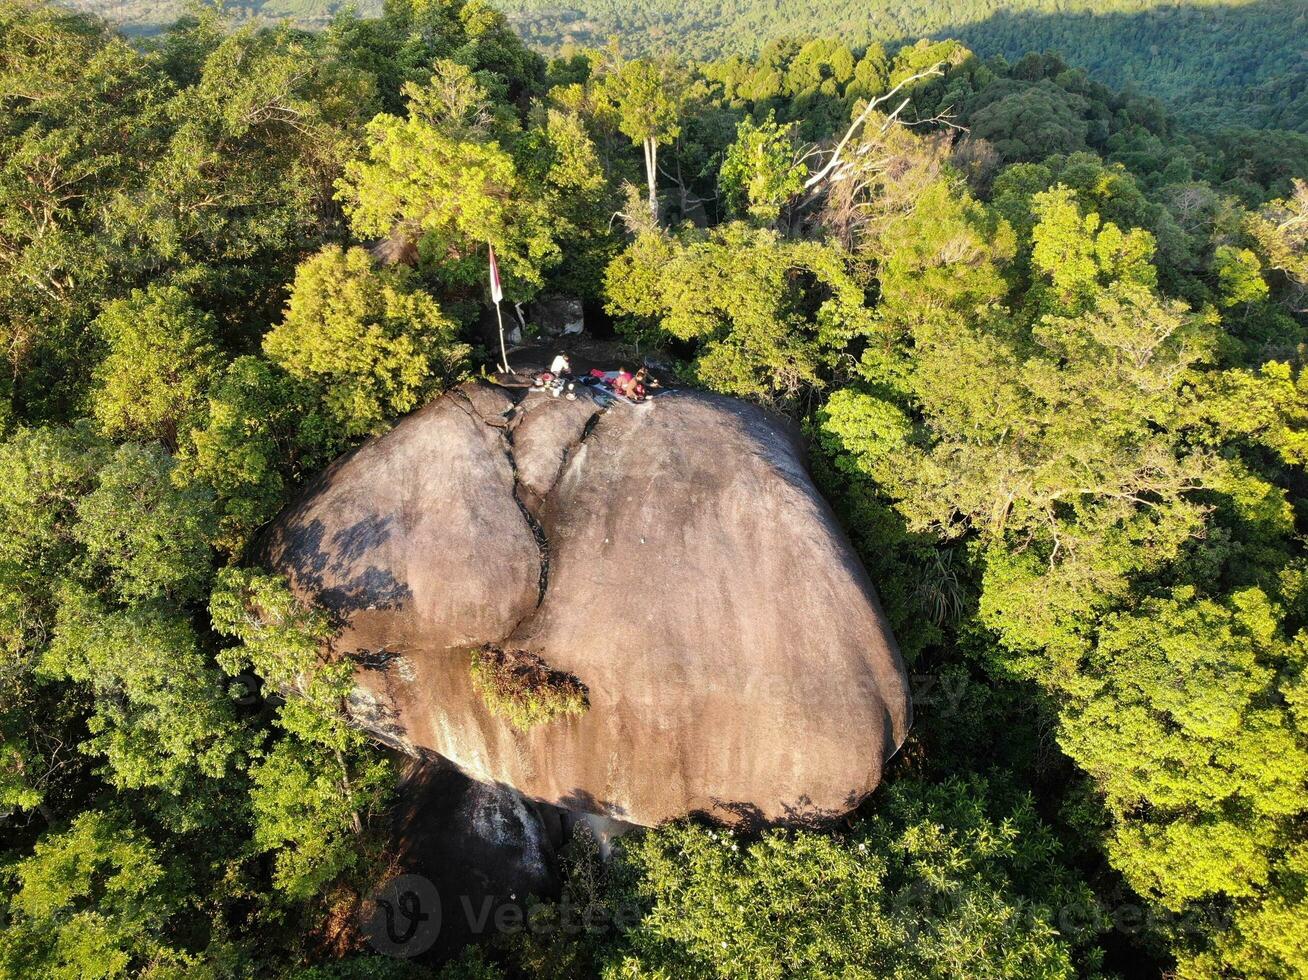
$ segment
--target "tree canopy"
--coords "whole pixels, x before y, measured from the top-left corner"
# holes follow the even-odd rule
[[[93,18],[32,0],[0,0],[0,665],[0,973],[6,976],[591,977],[1067,976],[1292,977],[1308,974],[1308,564],[1304,467],[1308,460],[1308,147],[1297,89],[1264,72],[1303,15],[1275,2],[1196,12],[1121,2],[1082,34],[957,4],[929,12],[770,5],[760,45],[729,45],[715,11],[652,0],[628,9],[623,27],[658,25],[639,47],[573,48],[548,63],[480,0],[390,3],[378,16],[337,15],[317,33],[191,14],[154,38],[129,40]],[[680,383],[755,401],[787,416],[807,438],[812,469],[875,583],[917,688],[915,731],[876,792],[833,827],[724,829],[691,818],[624,838],[606,861],[583,831],[565,849],[562,895],[525,903],[551,929],[502,934],[438,970],[379,957],[353,924],[364,897],[395,868],[389,802],[398,782],[394,756],[351,721],[358,657],[327,656],[337,623],[259,565],[262,528],[328,463],[485,367],[486,247],[499,255],[506,299],[533,335],[549,302],[576,299],[629,364],[648,357]],[[937,20],[953,16],[1010,55],[979,57]],[[1200,73],[1224,24],[1264,24]],[[1141,51],[1171,35],[1197,42],[1134,75]],[[583,39],[619,15],[598,0],[566,31]],[[562,39],[562,18],[518,11],[528,37]],[[1029,37],[1068,40],[1063,54],[1024,55],[1012,46]],[[703,31],[707,46],[667,43],[678,24]],[[579,905],[601,926],[569,931],[563,918]]]

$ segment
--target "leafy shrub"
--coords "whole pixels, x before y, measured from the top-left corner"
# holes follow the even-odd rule
[[[588,707],[586,688],[572,675],[551,669],[541,658],[525,651],[506,651],[494,646],[486,646],[473,652],[471,666],[473,684],[485,701],[492,714],[507,720],[517,729],[524,732],[562,716],[581,716]]]

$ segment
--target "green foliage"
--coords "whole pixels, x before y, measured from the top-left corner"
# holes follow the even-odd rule
[[[1292,715],[1275,706],[1285,698],[1286,678],[1299,675],[1305,663],[1301,640],[1289,645],[1280,637],[1277,611],[1259,589],[1240,590],[1221,602],[1197,599],[1192,589],[1179,589],[1167,598],[1148,601],[1135,611],[1107,617],[1082,672],[1090,686],[1064,710],[1062,743],[1067,753],[1093,775],[1117,824],[1107,850],[1139,893],[1157,897],[1175,912],[1189,900],[1222,894],[1238,898],[1253,896],[1269,875],[1270,859],[1288,844],[1294,819],[1308,806],[1300,793],[1302,774],[1308,770],[1308,750]]]
[[[1031,262],[1036,275],[1047,277],[1049,296],[1044,301],[1047,311],[1074,313],[1086,309],[1100,291],[1111,283],[1131,283],[1147,288],[1156,286],[1156,271],[1153,266],[1154,242],[1150,234],[1137,228],[1124,232],[1111,222],[1101,225],[1099,214],[1092,212],[1082,217],[1074,191],[1061,186],[1034,196],[1032,203],[1036,224],[1032,238]]]
[[[1304,372],[1308,136],[1247,126],[1305,124],[1292,46],[1304,19],[1286,0],[1254,4],[1054,3],[932,6],[705,7],[626,3],[621,24],[645,54],[689,27],[753,58],[626,57],[614,46],[544,65],[485,2],[395,0],[374,20],[343,13],[319,34],[195,14],[158,39],[131,44],[92,20],[29,0],[0,0],[0,523],[0,972],[7,976],[190,975],[409,976],[417,970],[362,955],[351,905],[386,864],[387,797],[396,775],[355,721],[357,659],[331,650],[339,622],[297,598],[286,579],[251,567],[260,529],[329,461],[477,366],[455,330],[484,314],[486,244],[498,251],[510,300],[577,295],[614,313],[622,337],[677,365],[680,379],[785,410],[812,439],[814,474],[862,556],[914,677],[916,727],[877,791],[840,827],[741,834],[681,823],[628,838],[607,866],[593,848],[568,860],[565,895],[590,913],[636,912],[629,931],[571,936],[556,904],[534,906],[559,928],[469,953],[446,973],[473,976],[1097,976],[1107,913],[1141,913],[1104,941],[1116,964],[1183,978],[1308,973],[1308,872],[1302,775],[1308,768],[1308,553],[1300,536],[1308,442],[1308,372]],[[491,710],[525,731],[586,711],[586,688],[542,663],[483,650],[469,667]],[[612,0],[587,0],[567,30],[579,39],[613,21]],[[1156,98],[1181,99],[1207,132],[1186,131]],[[904,81],[880,112],[862,109]],[[554,13],[524,22],[549,34]]]
[[[1232,307],[1240,304],[1257,302],[1266,298],[1270,292],[1262,273],[1262,267],[1256,255],[1250,249],[1238,249],[1229,245],[1220,245],[1214,252],[1213,267],[1218,279],[1220,300],[1222,307]]]
[[[169,598],[180,600],[197,599],[205,593],[211,566],[210,540],[214,532],[211,494],[202,487],[177,488],[173,483],[174,459],[158,447],[129,443],[122,445],[98,472],[98,486],[79,501],[73,535],[83,547],[88,564],[103,569],[112,588],[125,602]]]
[[[1293,184],[1293,194],[1287,198],[1272,201],[1245,218],[1244,230],[1256,245],[1265,265],[1280,272],[1288,282],[1287,296],[1298,310],[1308,289],[1308,180],[1296,179]]]
[[[682,135],[682,119],[688,104],[702,94],[702,86],[695,81],[692,75],[671,61],[625,60],[615,45],[610,45],[604,69],[594,90],[598,113],[643,150],[649,217],[629,220],[649,221],[653,226],[659,222],[658,177],[658,146],[672,143]]]
[[[366,856],[359,840],[360,809],[379,806],[383,792],[394,776],[384,760],[359,760],[349,767],[342,756],[321,744],[290,736],[282,740],[253,768],[250,799],[254,820],[253,846],[258,850],[275,852],[274,884],[290,902],[312,899],[323,887],[364,862]]]
[[[201,304],[219,314],[230,334],[248,337],[281,302],[283,286],[300,256],[339,228],[339,214],[331,199],[332,185],[356,147],[364,123],[375,107],[373,78],[342,59],[330,55],[316,39],[285,28],[269,30],[243,29],[221,37],[203,56],[195,82],[181,89],[166,107],[167,142],[149,163],[143,184],[118,198],[112,219],[115,237],[134,250],[145,251]]]
[[[210,388],[205,425],[190,432],[188,444],[184,444],[177,473],[184,479],[213,488],[219,515],[215,543],[232,554],[239,554],[252,534],[279,511],[290,482],[321,464],[346,444],[337,424],[327,418],[309,390],[275,366],[253,356],[236,358]]]
[[[284,321],[264,335],[264,352],[294,377],[316,386],[326,411],[347,438],[378,432],[390,418],[414,409],[422,399],[456,379],[469,349],[455,340],[457,328],[428,294],[410,287],[408,270],[376,268],[365,249],[329,247],[298,267]]]
[[[584,715],[588,705],[585,688],[571,675],[552,670],[539,658],[522,651],[505,651],[498,648],[489,647],[472,651],[470,670],[473,687],[481,695],[490,713],[508,721],[522,733],[557,719]]]
[[[194,789],[196,779],[222,779],[245,746],[231,706],[222,693],[221,678],[201,649],[198,637],[185,619],[155,607],[136,607],[113,612],[89,594],[70,588],[64,598],[51,644],[41,660],[40,670],[45,676],[69,679],[88,686],[93,693],[94,710],[87,724],[92,737],[80,744],[79,751],[106,758],[108,781],[119,788],[152,787],[174,796]]]
[[[746,118],[739,126],[736,141],[726,151],[719,177],[728,208],[735,214],[746,214],[765,224],[776,220],[787,203],[802,190],[808,170],[797,160],[787,127],[780,126],[770,114],[760,125]]]
[[[694,367],[697,378],[706,385],[727,393],[770,401],[793,400],[823,383],[822,372],[845,342],[868,329],[862,290],[851,276],[840,249],[822,243],[784,240],[775,232],[730,223],[705,234],[674,238],[657,233],[642,235],[610,265],[605,277],[611,312],[651,321],[659,331],[679,340],[698,340],[701,345]]]
[[[1296,50],[1286,34],[1303,29],[1303,10],[1290,0],[1235,4],[1206,0],[1170,5],[1151,0],[1013,0],[869,5],[852,0],[754,2],[717,6],[690,5],[667,0],[579,0],[565,12],[550,0],[516,0],[505,7],[531,44],[553,52],[580,44],[598,47],[615,37],[628,49],[642,55],[675,55],[688,50],[703,58],[734,56],[765,61],[779,49],[788,47],[792,56],[806,46],[793,38],[819,38],[817,45],[805,51],[805,78],[838,84],[864,45],[895,47],[919,38],[956,38],[985,58],[1019,59],[1031,52],[1059,51],[1071,64],[1084,67],[1104,83],[1118,87],[1132,85],[1168,101],[1190,119],[1220,127],[1242,117],[1254,124],[1303,130],[1308,120]],[[825,37],[839,37],[842,52],[831,52]]]
[[[1031,86],[1011,85],[1007,95],[1000,91],[988,92],[989,101],[970,112],[974,137],[991,141],[1004,159],[1012,161],[1039,160],[1051,155],[1072,153],[1083,148],[1089,131],[1083,116],[1085,100],[1046,80]]]
[[[157,439],[175,448],[181,434],[200,421],[206,391],[217,369],[212,318],[194,309],[183,292],[175,288],[152,287],[146,292],[134,291],[129,298],[109,304],[94,323],[109,350],[94,372],[92,412],[107,437]]]
[[[367,125],[368,158],[348,164],[337,193],[357,235],[381,237],[390,236],[414,244],[425,263],[437,268],[442,282],[466,286],[484,279],[485,243],[493,243],[503,272],[506,295],[525,300],[542,287],[544,270],[557,263],[560,256],[547,207],[520,176],[509,146],[517,136],[517,125],[492,103],[488,94],[467,68],[451,61],[437,61],[428,85],[406,84],[407,118],[381,113]]]
[[[57,589],[68,567],[77,558],[77,547],[70,531],[77,503],[90,489],[103,451],[86,426],[73,430],[53,428],[21,429],[0,444],[0,521],[5,530],[0,543],[0,807],[34,809],[53,791],[52,784],[63,764],[58,755],[76,723],[74,698],[42,687],[33,674],[43,644],[53,630],[58,609]]]
[[[220,572],[210,607],[214,629],[242,642],[219,653],[219,664],[230,673],[252,668],[273,688],[289,696],[278,710],[278,722],[286,733],[251,770],[250,802],[253,816],[253,846],[260,852],[275,852],[274,885],[292,902],[310,899],[342,874],[368,864],[363,834],[367,816],[381,807],[394,777],[389,762],[369,755],[363,734],[349,725],[345,714],[353,685],[354,664],[347,659],[335,662],[325,659],[324,645],[333,631],[325,614],[302,603],[289,590],[285,577],[231,566]]]
[[[89,809],[78,816],[65,831],[49,834],[36,844],[31,855],[8,870],[16,885],[7,902],[11,921],[0,937],[0,967],[6,975],[69,978],[98,978],[124,975],[147,967],[181,966],[177,953],[168,946],[164,927],[175,908],[177,882],[171,879],[154,845],[139,829],[117,815]]]
[[[333,631],[326,614],[300,601],[290,590],[284,576],[231,566],[220,570],[209,604],[214,630],[240,640],[240,644],[220,652],[219,664],[232,675],[251,667],[274,688],[297,692],[301,699],[287,702],[290,706],[310,702],[324,716],[297,734],[338,744],[345,737],[340,724],[333,723],[352,687],[350,674],[323,660],[323,648]],[[308,721],[308,717],[293,709],[288,717]]]
[[[604,268],[621,246],[610,226],[616,203],[598,148],[587,131],[585,119],[579,111],[550,108],[534,117],[533,123],[516,146],[515,155],[524,174],[546,201],[553,225],[553,235],[563,255],[551,277],[553,288],[564,294],[597,299],[601,291]]]
[[[21,429],[0,445],[0,513],[6,533],[0,538],[0,620],[5,654],[17,656],[41,639],[51,625],[54,588],[78,552],[71,531],[78,503],[94,487],[94,475],[104,451],[85,426],[74,429],[51,428]]]
[[[1267,408],[1294,382],[1277,368],[1260,379],[1216,374],[1217,318],[1158,295],[1152,234],[1103,221],[1067,186],[1049,187],[1047,174],[1013,170],[996,182],[996,197],[1020,228],[1029,285],[1017,311],[1004,309],[1002,287],[967,319],[950,315],[957,283],[918,278],[916,297],[900,307],[896,251],[920,256],[920,243],[881,235],[882,316],[912,337],[912,355],[896,373],[865,357],[868,385],[834,392],[819,417],[838,466],[861,472],[891,494],[910,528],[971,539],[980,569],[977,621],[999,640],[983,654],[992,671],[1037,679],[1059,707],[1059,747],[1090,776],[1108,814],[1105,855],[1137,891],[1175,914],[1218,899],[1240,910],[1233,930],[1209,935],[1209,945],[1175,937],[1183,970],[1223,961],[1227,949],[1285,964],[1271,908],[1283,908],[1299,805],[1294,787],[1305,768],[1305,735],[1281,688],[1301,674],[1299,643],[1266,591],[1290,588],[1274,569],[1284,565],[1293,524],[1282,490],[1233,452],[1246,433],[1293,454],[1293,410]],[[1259,300],[1246,259],[1227,251],[1216,266],[1225,283],[1244,282],[1248,303]],[[1251,409],[1281,419],[1263,432],[1248,416]],[[1203,439],[1192,441],[1194,412],[1210,420]],[[1233,258],[1245,268],[1237,281],[1229,269]]]
[[[100,25],[53,8],[8,2],[0,7],[0,190],[0,340],[16,378],[19,401],[52,407],[67,390],[51,391],[66,363],[59,352],[88,354],[81,329],[130,260],[114,252],[104,219],[120,186],[130,181],[140,161],[158,148],[159,115],[168,87],[154,66]]]
[[[658,144],[668,144],[680,134],[679,115],[680,106],[674,73],[669,66],[645,60],[629,60],[622,63],[604,78],[603,94],[615,110],[619,130],[637,145],[649,141]]]
[[[693,824],[674,824],[620,840],[618,866],[593,901],[601,912],[637,905],[645,910],[637,926],[597,952],[603,977],[733,977],[843,976],[847,977],[1074,976],[1075,948],[1051,920],[1052,910],[1091,903],[1088,891],[1063,878],[1052,863],[1060,847],[1026,800],[988,800],[984,782],[936,784],[901,781],[883,789],[877,813],[837,835],[772,831],[747,844],[728,832]],[[1094,916],[1077,946],[1098,931]]]

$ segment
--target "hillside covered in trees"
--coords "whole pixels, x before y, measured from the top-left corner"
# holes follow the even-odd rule
[[[1308,29],[1308,11],[1298,0],[1187,0],[1181,3],[1152,0],[1022,0],[1016,2],[969,0],[920,0],[904,3],[881,0],[778,0],[732,0],[708,5],[665,0],[582,0],[569,4],[550,0],[505,0],[500,4],[531,44],[551,52],[572,44],[597,46],[614,36],[635,53],[675,54],[688,48],[698,57],[755,56],[775,39],[834,36],[851,45],[881,43],[892,46],[924,37],[959,40],[982,56],[1002,55],[1014,61],[1028,53],[1053,51],[1106,84],[1160,97],[1190,121],[1219,125],[1237,113],[1246,123],[1308,130],[1308,58],[1299,39]]]
[[[1300,977],[1308,975],[1308,374],[1308,136],[1235,112],[1190,130],[1146,87],[1114,90],[1062,56],[979,57],[959,42],[774,38],[754,55],[642,59],[611,45],[545,61],[487,4],[394,1],[375,19],[345,14],[317,33],[191,17],[145,42],[55,5],[0,0],[0,744],[0,977],[397,977]],[[338,625],[259,562],[259,536],[289,500],[331,461],[495,362],[485,337],[487,244],[496,248],[508,307],[560,296],[581,299],[590,324],[631,356],[666,362],[680,385],[747,399],[788,418],[807,439],[810,467],[874,580],[912,678],[915,726],[875,792],[835,826],[724,828],[690,818],[622,837],[606,859],[582,832],[564,850],[561,890],[522,901],[532,926],[501,924],[447,963],[391,957],[359,923],[365,900],[392,875],[398,757],[346,721],[358,662],[322,655]],[[1273,51],[1293,34],[1281,20],[1251,40]]]
[[[1014,62],[1030,52],[1056,52],[1070,64],[1088,70],[1097,81],[1161,98],[1189,123],[1221,128],[1233,123],[1308,131],[1308,56],[1301,39],[1308,31],[1308,10],[1300,0],[1077,0],[916,0],[908,3],[858,0],[735,0],[691,4],[670,0],[493,0],[531,47],[552,55],[572,46],[601,47],[615,36],[629,53],[714,58],[732,55],[754,57],[775,40],[835,36],[857,51],[874,42],[892,48],[921,38],[956,39],[983,57],[1002,55]],[[237,19],[289,20],[301,27],[324,28],[348,6],[369,17],[380,13],[380,0],[347,5],[334,0],[236,0],[225,5],[227,16]],[[105,17],[133,32],[161,31],[186,9],[184,0],[69,0],[70,5]]]

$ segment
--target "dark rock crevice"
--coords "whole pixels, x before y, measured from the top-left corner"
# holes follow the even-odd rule
[[[542,501],[525,499],[524,492],[531,494],[522,484],[513,439],[513,422],[525,399],[522,395],[509,395],[513,402],[503,413],[487,417],[481,412],[462,387],[449,392],[454,403],[471,419],[498,430],[498,436],[513,477],[512,496],[535,542],[539,558],[539,577],[535,609],[543,602],[548,587],[550,554],[548,537],[536,514]],[[534,608],[524,616],[524,620],[534,612]]]
[[[524,498],[514,446],[512,430],[506,427],[502,434],[504,450],[514,476],[514,480],[512,492],[514,500],[535,540],[539,557],[540,571],[536,609],[543,603],[548,588],[550,556],[549,541],[544,528],[532,508]],[[528,615],[535,612],[534,608]]]
[[[537,513],[541,512],[574,456],[590,437],[601,417],[607,413],[605,409],[597,407],[586,419],[575,438],[564,445],[559,452],[558,464],[550,478],[543,494],[532,494],[540,501]]]
[[[596,406],[582,425],[576,437],[560,450],[558,464],[545,486],[534,489],[527,486],[522,479],[515,440],[518,423],[532,411],[528,405],[526,396],[519,396],[514,405],[504,413],[505,423],[501,432],[505,454],[513,473],[513,497],[536,543],[539,557],[540,573],[536,605],[523,616],[506,635],[505,639],[518,635],[524,626],[536,613],[544,603],[550,584],[551,552],[549,535],[541,518],[555,488],[575,453],[591,435],[605,409]],[[547,410],[551,402],[541,402],[540,408]]]

